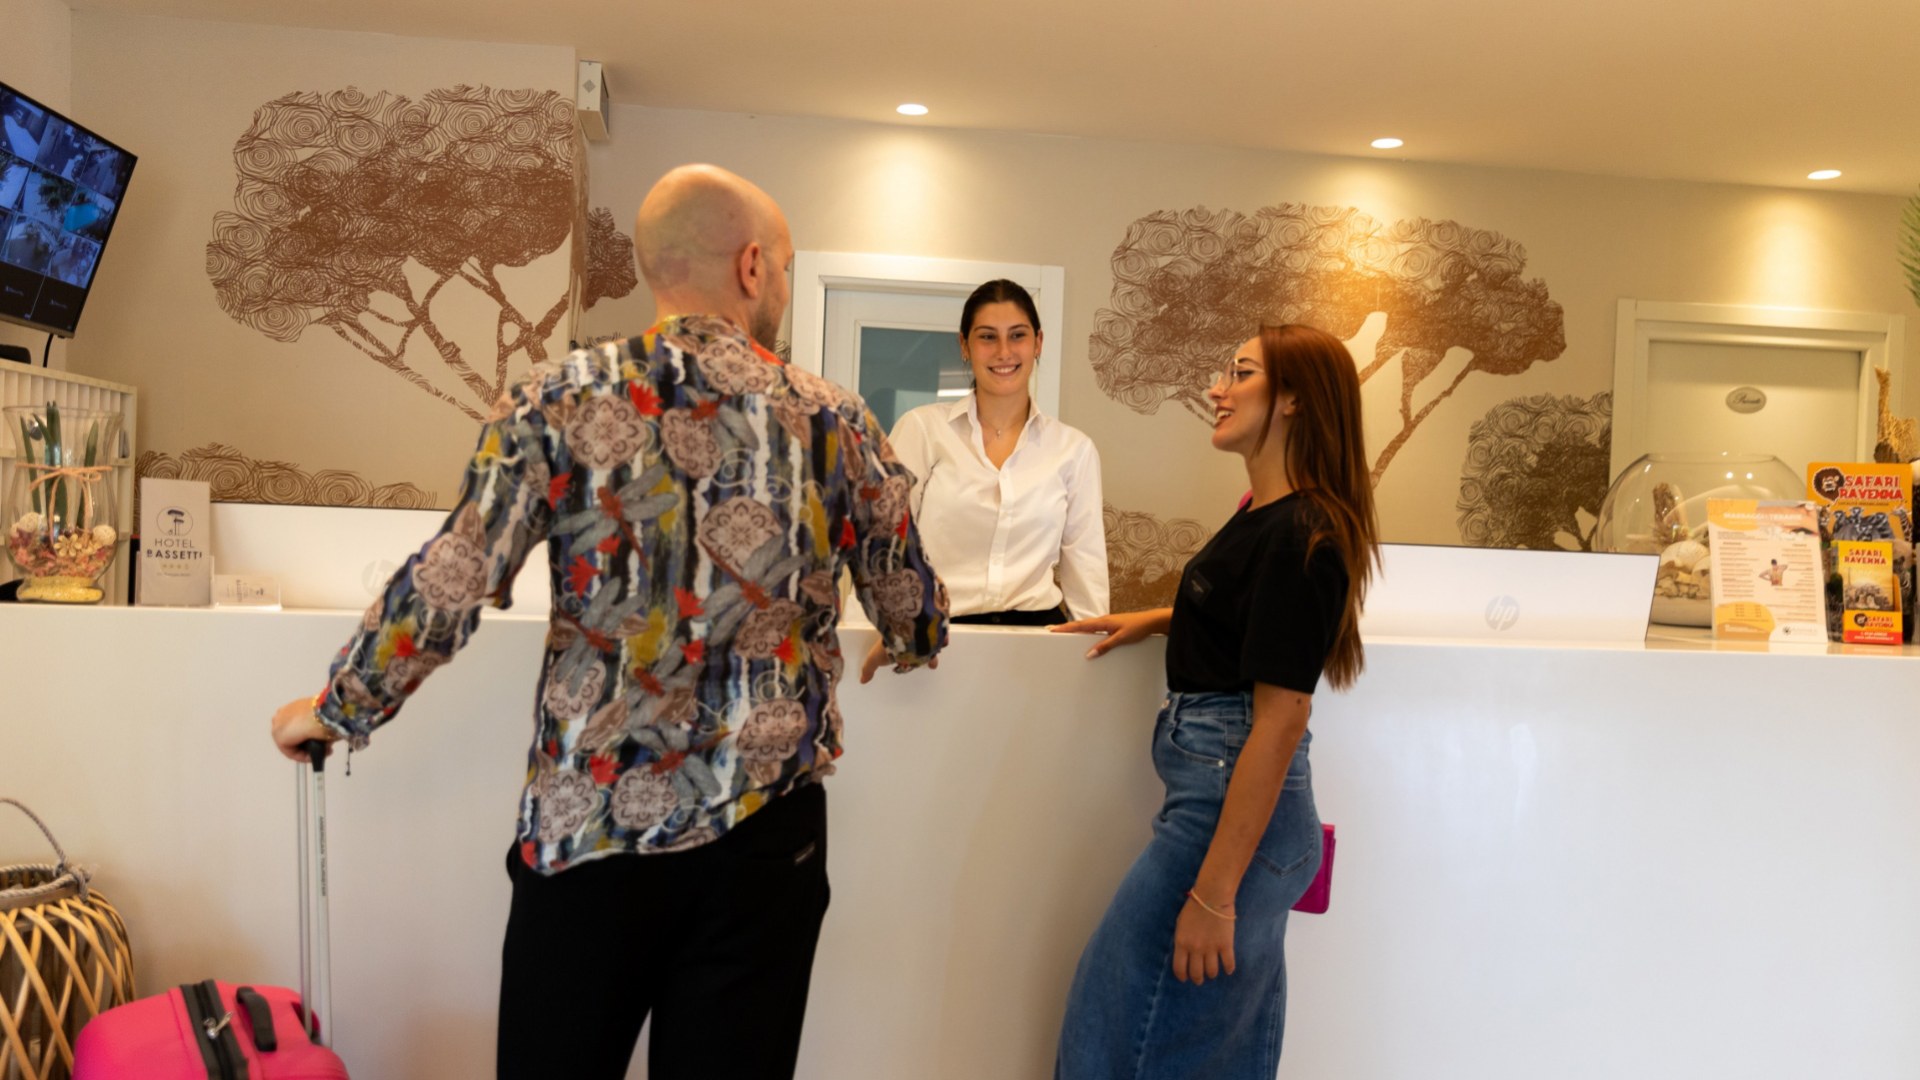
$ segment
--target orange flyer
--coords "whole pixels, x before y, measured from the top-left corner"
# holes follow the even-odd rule
[[[1824,643],[1827,633],[1816,507],[1809,502],[1708,499],[1709,548],[1713,558],[1710,581],[1715,637],[1780,642]]]
[[[1913,504],[1913,465],[1899,464],[1813,462],[1807,468],[1808,496],[1819,508],[1826,576],[1826,608],[1829,640],[1899,645],[1907,629],[1902,622],[1916,609]],[[1853,599],[1873,599],[1875,589],[1884,589],[1891,607],[1858,607]],[[1886,547],[1889,553],[1884,568],[1888,581],[1881,581],[1877,550],[1870,554],[1866,544]],[[1852,550],[1853,566],[1844,562],[1843,550]]]
[[[1834,545],[1837,571],[1842,583],[1843,601],[1842,621],[1843,641],[1847,643],[1901,645],[1902,618],[1899,590],[1896,585],[1893,544],[1885,541],[1836,541]]]

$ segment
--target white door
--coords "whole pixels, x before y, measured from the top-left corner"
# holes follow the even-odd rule
[[[1637,457],[1648,452],[1755,452],[1772,454],[1800,474],[1811,460],[1871,461],[1875,438],[1878,370],[1891,377],[1891,398],[1898,400],[1902,379],[1905,319],[1897,315],[1763,307],[1622,300],[1617,304],[1611,465],[1616,478]]]
[[[958,330],[965,296],[959,295],[829,288],[827,292],[822,372],[827,379],[856,390],[873,410],[883,427],[890,432],[902,414],[915,407],[968,394],[971,374],[960,356]]]
[[[1648,353],[1645,447],[1662,452],[1754,452],[1774,454],[1801,477],[1810,461],[1854,460],[1861,440],[1861,390],[1866,360],[1862,350],[1715,342],[1653,341]]]

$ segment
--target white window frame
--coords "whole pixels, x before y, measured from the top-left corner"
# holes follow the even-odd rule
[[[1648,380],[1651,346],[1655,342],[1755,345],[1857,351],[1863,355],[1858,394],[1859,435],[1855,461],[1871,461],[1877,433],[1877,388],[1872,369],[1881,368],[1890,373],[1889,397],[1898,402],[1903,379],[1905,317],[1887,314],[1756,306],[1641,301],[1625,298],[1619,302],[1616,329],[1611,460],[1611,474],[1617,477],[1634,459],[1654,448],[1645,447],[1648,410]]]
[[[827,295],[831,289],[966,296],[984,282],[1004,277],[1021,285],[1031,292],[1047,339],[1035,376],[1034,397],[1041,412],[1058,417],[1061,367],[1064,356],[1064,267],[880,254],[798,251],[794,255],[793,296],[790,336],[792,363],[814,374],[822,374]]]

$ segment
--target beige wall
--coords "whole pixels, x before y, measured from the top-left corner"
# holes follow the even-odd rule
[[[0,0],[0,58],[0,79],[62,113],[72,112],[71,91],[72,16],[67,5],[60,0]],[[27,346],[37,365],[47,342],[46,334],[11,324],[0,324],[0,344]],[[57,369],[65,366],[66,342],[57,338],[52,345],[50,364]],[[81,123],[90,123],[85,117],[75,116]]]
[[[1067,268],[1066,327],[1049,329],[1047,353],[1063,366],[1062,417],[1092,435],[1104,455],[1107,499],[1120,508],[1217,524],[1245,486],[1236,463],[1210,450],[1201,421],[1171,404],[1143,416],[1104,395],[1094,380],[1087,349],[1095,312],[1110,303],[1112,254],[1133,221],[1155,211],[1201,207],[1245,213],[1287,202],[1357,208],[1383,224],[1414,218],[1445,219],[1500,234],[1526,247],[1525,277],[1541,279],[1564,312],[1566,348],[1558,358],[1510,377],[1475,373],[1419,427],[1381,479],[1382,517],[1389,539],[1459,542],[1456,503],[1469,426],[1502,401],[1533,394],[1590,396],[1611,389],[1615,311],[1618,299],[1776,305],[1917,314],[1892,259],[1900,199],[1185,146],[624,107],[613,112],[614,139],[590,148],[592,200],[627,221],[648,184],[668,166],[708,159],[737,170],[765,186],[788,210],[798,248],[1058,264]],[[643,330],[651,309],[644,285],[628,298],[603,302],[582,319],[586,335]],[[1378,448],[1399,426],[1397,364],[1367,383],[1369,440]],[[1920,401],[1916,380],[1907,381],[1907,413]]]
[[[450,502],[473,440],[475,420],[396,375],[323,326],[309,325],[294,342],[277,341],[223,312],[209,276],[208,251],[216,214],[236,209],[235,145],[264,104],[294,92],[383,91],[420,101],[430,91],[458,86],[558,92],[571,103],[575,56],[570,48],[472,43],[80,12],[72,18],[75,113],[141,157],[74,345],[74,370],[140,386],[142,449],[175,455],[216,442],[254,461],[286,462],[309,474],[335,469],[377,485],[411,483]],[[492,382],[498,304],[457,279],[432,304],[435,323]],[[569,291],[571,242],[521,268],[501,267],[499,283],[520,308],[542,313]],[[445,393],[484,415],[490,404],[449,375],[432,342],[421,332],[410,341],[405,360]],[[259,473],[259,501],[281,501],[291,483]],[[406,264],[407,281],[422,293],[433,276],[416,262]],[[564,348],[568,329],[563,319],[544,344]],[[529,364],[523,353],[512,360],[516,374]]]
[[[57,0],[0,0],[0,25],[8,30],[0,39],[0,70],[9,84],[50,106],[65,111],[71,106],[71,84],[72,16],[67,4]]]
[[[1244,485],[1235,463],[1208,450],[1202,422],[1170,403],[1145,416],[1101,392],[1087,348],[1096,313],[1112,303],[1111,256],[1133,222],[1150,213],[1204,208],[1249,214],[1280,203],[1354,208],[1383,225],[1422,217],[1494,232],[1526,248],[1525,278],[1540,280],[1564,313],[1565,351],[1516,375],[1473,374],[1415,430],[1380,481],[1384,526],[1394,540],[1457,541],[1461,467],[1471,426],[1501,402],[1538,394],[1588,397],[1611,389],[1614,307],[1621,297],[1915,313],[1891,259],[1900,199],[1170,145],[622,107],[613,113],[614,140],[591,147],[591,199],[625,226],[648,182],[675,162],[712,159],[757,179],[787,205],[800,248],[1059,264],[1067,268],[1066,325],[1049,328],[1048,358],[1063,365],[1062,414],[1102,446],[1109,502],[1121,509],[1216,523]],[[73,113],[143,156],[73,353],[73,369],[142,386],[144,449],[176,454],[217,441],[254,459],[349,472],[376,484],[412,483],[448,499],[473,423],[317,326],[285,344],[238,323],[219,310],[204,262],[214,214],[233,208],[233,145],[263,103],[290,91],[357,87],[413,95],[455,84],[570,89],[572,51],[86,13],[70,16],[49,0],[5,0],[25,14],[45,83],[70,82]],[[442,298],[454,339],[473,354],[491,348],[495,306],[458,286]],[[578,328],[581,336],[641,330],[652,312],[644,288],[592,308]],[[1367,383],[1368,425],[1376,452],[1400,428],[1398,363]],[[558,253],[501,277],[512,293],[542,298],[564,288],[565,259]],[[456,396],[424,338],[408,356]],[[1907,380],[1904,413],[1920,412],[1920,380]],[[1354,340],[1367,351],[1385,319],[1370,320]],[[61,73],[61,35],[71,34],[72,65]],[[1427,380],[1413,396],[1421,407],[1441,380]]]

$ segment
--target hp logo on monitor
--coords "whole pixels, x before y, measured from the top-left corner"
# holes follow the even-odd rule
[[[1489,600],[1484,613],[1485,621],[1489,628],[1497,632],[1503,632],[1513,627],[1519,620],[1521,613],[1521,606],[1515,598],[1509,595],[1499,595]]]

